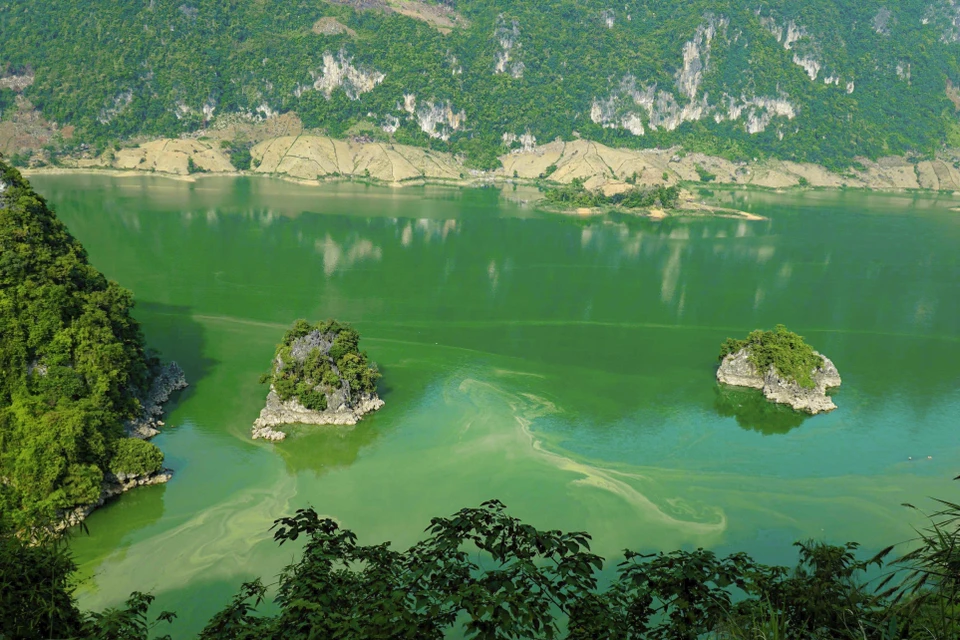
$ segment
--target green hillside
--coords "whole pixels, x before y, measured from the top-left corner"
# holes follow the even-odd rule
[[[769,156],[838,165],[849,164],[854,157],[914,152],[928,156],[946,144],[960,147],[960,122],[947,85],[960,85],[960,3],[955,0],[803,0],[723,0],[665,3],[646,0],[610,3],[593,0],[444,0],[444,7],[400,3],[454,18],[450,31],[392,10],[386,0],[292,0],[282,3],[251,0],[155,0],[121,3],[98,0],[7,0],[0,4],[0,87],[32,76],[31,85],[19,89],[49,120],[77,127],[66,148],[90,142],[98,149],[133,136],[169,136],[200,129],[231,113],[255,119],[270,113],[296,112],[307,126],[338,136],[356,133],[463,153],[474,165],[489,166],[527,133],[541,143],[580,136],[614,146],[649,147],[673,145],[739,159]],[[0,90],[0,105],[12,102],[12,89]]]
[[[149,387],[152,361],[146,356],[139,324],[129,316],[133,294],[107,279],[88,262],[84,249],[16,170],[0,162],[0,519],[21,527],[57,517],[57,511],[98,501],[104,475],[110,471],[129,473],[156,472],[164,457],[152,443],[124,438],[123,421],[140,413],[136,393]]]

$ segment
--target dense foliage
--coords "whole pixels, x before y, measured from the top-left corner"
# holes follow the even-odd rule
[[[815,369],[823,366],[823,358],[804,342],[802,337],[790,331],[782,324],[778,324],[773,331],[754,330],[743,340],[729,338],[722,344],[719,358],[721,362],[727,355],[736,353],[743,349],[748,349],[750,360],[763,375],[772,364],[780,378],[796,381],[801,387],[810,388],[816,386],[812,376]]]
[[[155,473],[161,469],[164,459],[163,453],[154,445],[144,440],[133,438],[122,438],[115,443],[114,454],[110,462],[110,471],[117,475],[140,476]]]
[[[0,516],[0,639],[81,638],[88,640],[128,640],[154,638],[158,640],[169,640],[169,636],[156,636],[150,632],[159,622],[173,620],[175,614],[163,612],[152,623],[146,615],[154,597],[142,593],[132,593],[124,608],[114,608],[101,612],[83,612],[77,607],[74,595],[77,567],[70,553],[65,539],[52,536],[42,531],[35,532],[39,536],[28,542],[14,532],[9,521]]]
[[[123,422],[140,412],[138,396],[150,383],[152,360],[145,355],[143,338],[138,323],[129,315],[134,302],[130,292],[109,281],[89,263],[83,248],[17,171],[0,162],[0,513],[13,514],[21,526],[54,516],[57,510],[97,501],[104,475],[113,465],[117,452],[138,451],[140,459],[162,460],[162,454],[153,445],[125,443]]]
[[[363,546],[352,532],[306,508],[274,522],[274,538],[282,545],[305,537],[302,555],[278,577],[275,614],[261,614],[256,610],[268,594],[260,579],[243,585],[235,598],[209,621],[200,637],[206,640],[315,638],[439,640],[457,628],[467,637],[486,640],[566,638],[570,640],[751,640],[762,638],[793,640],[952,640],[960,636],[960,505],[943,500],[908,554],[888,565],[889,548],[868,559],[859,559],[857,544],[796,543],[800,560],[794,568],[765,565],[740,552],[724,557],[703,549],[646,554],[626,550],[611,583],[601,587],[599,575],[606,561],[591,552],[588,533],[539,530],[508,515],[500,502],[493,501],[430,521],[426,539],[401,553],[386,544]],[[151,596],[133,593],[125,608],[90,614],[77,610],[69,577],[75,567],[61,545],[49,539],[34,547],[0,529],[0,637],[56,637],[146,639],[153,626],[174,616],[163,612],[153,623],[147,614]]]
[[[374,393],[380,374],[375,365],[370,364],[366,353],[359,350],[359,333],[347,325],[331,320],[313,325],[302,319],[296,321],[293,326],[285,335],[276,352],[274,370],[263,376],[261,382],[270,383],[282,401],[297,398],[305,408],[323,412],[327,407],[329,393],[339,390],[345,390],[352,401],[357,401],[362,394]],[[293,355],[296,341],[312,337],[314,346],[303,354]]]
[[[9,71],[36,75],[24,93],[50,120],[77,127],[67,146],[93,141],[101,151],[113,141],[139,135],[170,136],[197,130],[223,114],[297,113],[308,128],[321,128],[336,137],[355,132],[464,153],[472,167],[488,167],[526,132],[541,142],[578,135],[614,146],[647,147],[675,145],[738,159],[768,156],[848,165],[854,157],[909,152],[932,153],[948,141],[960,145],[960,121],[945,92],[947,79],[960,86],[960,9],[954,0],[764,0],[705,0],[665,3],[649,0],[612,4],[601,0],[443,0],[470,23],[445,34],[423,22],[391,11],[353,9],[389,3],[300,0],[279,3],[250,0],[155,0],[128,4],[102,0],[3,0],[0,4],[0,57]],[[341,51],[354,69],[384,74],[381,83],[361,92],[333,86],[329,94],[312,86],[324,73],[324,53],[339,61]],[[699,82],[685,96],[679,79],[686,42],[699,43]],[[649,114],[636,97],[653,86],[652,99],[675,114],[700,114],[683,120],[675,129]],[[422,130],[430,105],[464,115],[463,124]],[[311,29],[320,18],[338,19],[349,31],[323,35]],[[631,132],[622,122],[633,113],[644,128],[643,136]],[[770,111],[762,100],[785,100],[793,110]],[[404,111],[405,95],[417,96],[417,115]],[[595,106],[609,105],[610,120],[594,119]],[[382,127],[396,117],[397,130]],[[0,107],[10,98],[0,92]]]
[[[600,190],[586,190],[583,179],[575,179],[569,184],[545,189],[543,199],[546,204],[561,208],[594,207],[619,207],[628,209],[658,207],[670,209],[676,208],[681,190],[676,186],[668,187],[661,185],[649,188],[634,187],[622,192],[607,196]]]

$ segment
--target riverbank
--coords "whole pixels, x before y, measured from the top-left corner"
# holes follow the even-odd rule
[[[228,132],[210,131],[196,138],[153,140],[92,156],[59,159],[60,166],[25,170],[26,175],[77,171],[116,172],[111,175],[138,175],[146,173],[190,180],[209,175],[227,176],[264,175],[310,184],[353,179],[393,187],[435,184],[454,186],[474,186],[500,182],[568,184],[581,179],[587,189],[600,189],[609,194],[640,186],[687,184],[750,186],[768,188],[848,188],[901,192],[913,190],[947,192],[960,196],[960,157],[955,153],[921,161],[896,156],[871,160],[859,157],[857,165],[839,174],[817,164],[777,160],[759,160],[745,164],[699,153],[687,153],[680,149],[617,149],[587,140],[557,141],[500,156],[501,168],[486,172],[465,167],[462,157],[441,151],[356,137],[344,140],[304,132],[294,127],[265,128],[263,136],[253,136],[250,149],[251,169],[241,171],[230,161]]]
[[[147,440],[160,433],[159,428],[163,426],[164,407],[174,393],[189,386],[184,373],[176,362],[170,362],[157,368],[150,389],[140,398],[141,412],[139,416],[128,421],[124,426],[125,434],[129,437]],[[95,503],[78,506],[62,513],[59,522],[54,529],[58,532],[77,525],[84,521],[90,514],[111,500],[137,487],[167,483],[173,476],[173,469],[162,468],[156,471],[140,475],[106,473],[101,486],[100,495]]]

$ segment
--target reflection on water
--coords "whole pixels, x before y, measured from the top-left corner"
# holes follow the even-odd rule
[[[150,574],[165,607],[189,614],[178,623],[195,630],[223,600],[198,608],[204,586],[274,574],[286,560],[265,535],[272,518],[309,504],[341,520],[370,544],[392,539],[399,548],[418,540],[429,519],[496,496],[534,526],[591,531],[598,551],[613,557],[625,547],[649,551],[693,545],[764,551],[775,538],[777,551],[793,557],[787,541],[808,535],[881,546],[910,534],[897,504],[941,492],[957,454],[955,418],[960,409],[960,261],[960,217],[926,205],[871,213],[872,198],[730,194],[728,206],[754,211],[770,220],[668,219],[658,222],[626,216],[581,220],[496,202],[496,191],[388,190],[349,185],[309,188],[268,180],[173,182],[60,176],[36,180],[98,267],[135,292],[149,342],[185,363],[192,385],[170,417],[171,428],[157,439],[176,475],[140,516],[109,507],[91,517],[93,536],[76,547],[84,566],[97,571],[98,594],[84,603],[113,605]],[[351,321],[363,335],[362,346],[383,369],[385,407],[352,430],[298,429],[277,446],[248,440],[267,390],[257,383],[286,327],[297,317]],[[763,400],[758,392],[717,390],[714,355],[724,339],[780,323],[791,326],[836,363],[844,379],[839,410],[809,419]]]
[[[295,425],[284,428],[289,436],[283,441],[273,446],[284,460],[289,470],[294,473],[309,471],[318,476],[322,475],[336,469],[349,467],[356,461],[362,449],[366,448],[383,435],[382,429],[378,429],[371,415],[354,427],[334,426]]]
[[[765,398],[761,390],[727,386],[718,384],[715,389],[715,398],[714,407],[719,416],[734,417],[738,425],[745,429],[759,432],[765,435],[785,434],[801,425],[810,415],[794,410],[787,406],[771,402]]]

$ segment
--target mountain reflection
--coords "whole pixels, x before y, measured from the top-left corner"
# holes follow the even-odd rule
[[[109,274],[124,274],[121,284],[139,291],[158,274],[190,272],[179,289],[157,295],[181,297],[197,314],[218,314],[217,297],[229,295],[248,313],[282,324],[297,316],[341,317],[349,321],[432,327],[422,339],[557,364],[574,362],[626,373],[643,370],[642,358],[623,347],[652,327],[668,330],[663,345],[640,344],[639,350],[664,349],[664,357],[685,367],[709,366],[718,343],[757,328],[786,323],[835,361],[844,376],[851,370],[857,390],[874,398],[901,394],[912,403],[933,401],[939,392],[957,389],[960,375],[954,364],[960,352],[957,335],[960,225],[956,215],[931,212],[902,200],[856,195],[732,193],[720,204],[770,215],[770,220],[752,221],[723,218],[669,218],[657,221],[619,213],[592,219],[518,212],[491,200],[488,191],[446,191],[432,199],[419,190],[395,192],[344,185],[310,189],[266,181],[248,181],[245,187],[202,190],[164,183],[158,200],[136,190],[82,192],[98,216],[72,215],[69,228],[96,251],[96,264]],[[597,342],[596,332],[610,332],[613,342]],[[77,200],[77,191],[63,187],[62,198]],[[697,346],[679,359],[681,342]],[[894,376],[884,372],[907,370],[911,376]],[[550,334],[551,349],[537,347]]]
[[[356,238],[347,240],[342,243],[336,242],[328,233],[323,240],[317,239],[314,244],[315,251],[323,256],[324,270],[325,275],[329,277],[339,269],[346,270],[353,268],[356,264],[364,261],[379,262],[382,257],[382,249],[365,238]]]

